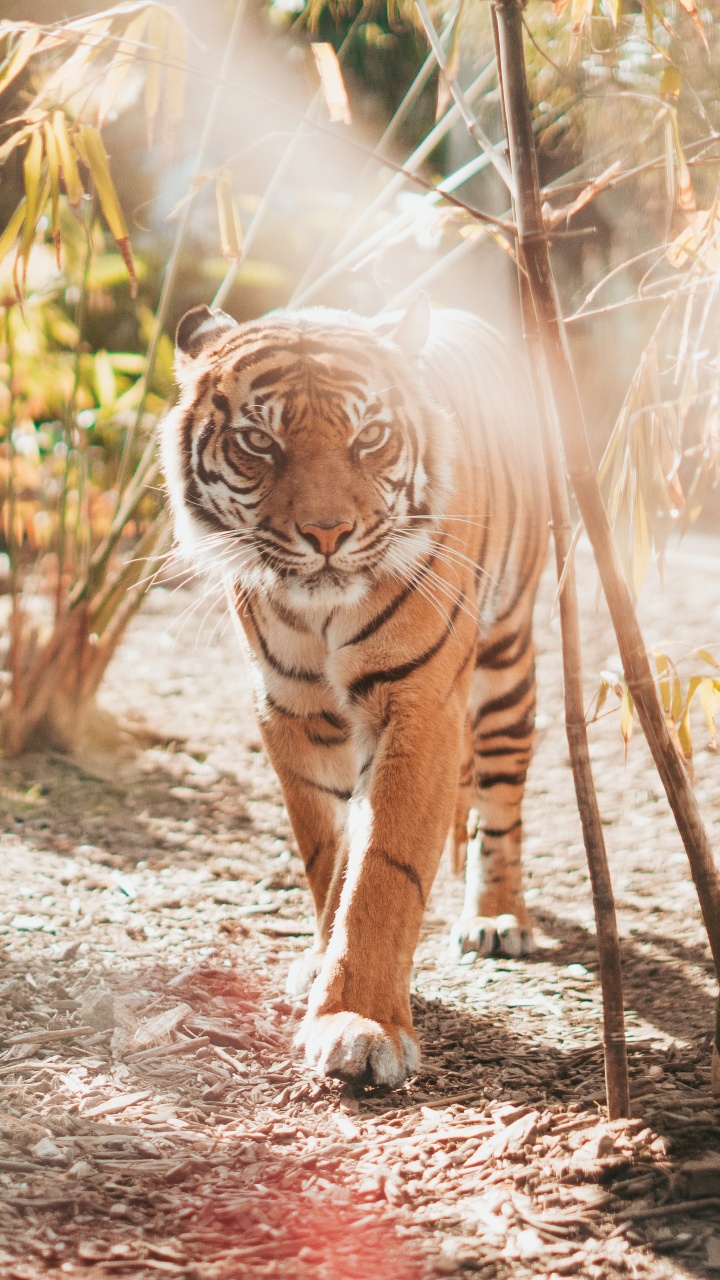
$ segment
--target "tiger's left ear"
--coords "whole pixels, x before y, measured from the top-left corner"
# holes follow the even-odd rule
[[[176,373],[180,382],[188,375],[192,366],[204,349],[219,338],[223,333],[238,327],[237,322],[221,309],[210,310],[207,306],[202,305],[191,309],[182,317],[176,329],[175,348],[175,363]]]
[[[420,292],[404,313],[380,317],[374,326],[379,333],[393,341],[411,360],[419,357],[429,337],[431,310],[429,298],[425,292]]]

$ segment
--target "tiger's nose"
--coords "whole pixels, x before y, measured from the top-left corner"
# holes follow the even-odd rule
[[[300,527],[301,534],[310,542],[314,549],[326,556],[332,555],[338,548],[353,532],[354,525],[348,522],[341,522],[331,527],[311,524],[306,524]]]

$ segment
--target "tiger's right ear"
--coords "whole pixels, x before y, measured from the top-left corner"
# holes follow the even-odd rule
[[[220,309],[210,310],[205,304],[193,308],[184,315],[177,326],[175,342],[175,366],[179,381],[183,382],[183,374],[188,375],[194,362],[200,356],[205,347],[216,341],[223,333],[238,327],[236,320]]]

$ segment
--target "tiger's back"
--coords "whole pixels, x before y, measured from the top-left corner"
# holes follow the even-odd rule
[[[201,308],[180,322],[177,365],[183,396],[165,428],[164,452],[177,529],[189,552],[226,577],[252,669],[264,741],[279,778],[315,902],[318,927],[315,947],[294,977],[297,986],[314,978],[302,1036],[309,1058],[326,1072],[395,1083],[418,1064],[409,1006],[410,969],[422,914],[448,830],[453,827],[457,862],[462,858],[470,819],[466,904],[454,935],[457,947],[523,953],[532,943],[520,882],[520,805],[531,745],[535,692],[531,624],[535,588],[545,555],[547,522],[541,466],[519,368],[492,330],[464,312],[436,312],[428,329],[421,309],[380,324],[323,309],[274,315],[244,327]]]

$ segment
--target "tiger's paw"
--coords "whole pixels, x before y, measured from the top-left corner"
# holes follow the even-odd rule
[[[480,916],[461,918],[451,928],[450,943],[451,953],[456,956],[473,951],[484,957],[498,955],[516,958],[531,954],[535,950],[532,928],[521,924],[515,915],[503,914],[496,917]]]
[[[295,1042],[305,1048],[306,1059],[321,1075],[338,1077],[348,1080],[395,1087],[401,1084],[406,1077],[417,1072],[420,1062],[420,1053],[414,1033],[403,1027],[384,1025],[349,1011],[315,1016],[307,1015]]]
[[[307,995],[322,965],[323,953],[313,949],[308,949],[291,963],[287,976],[285,988],[287,995],[299,998]]]

